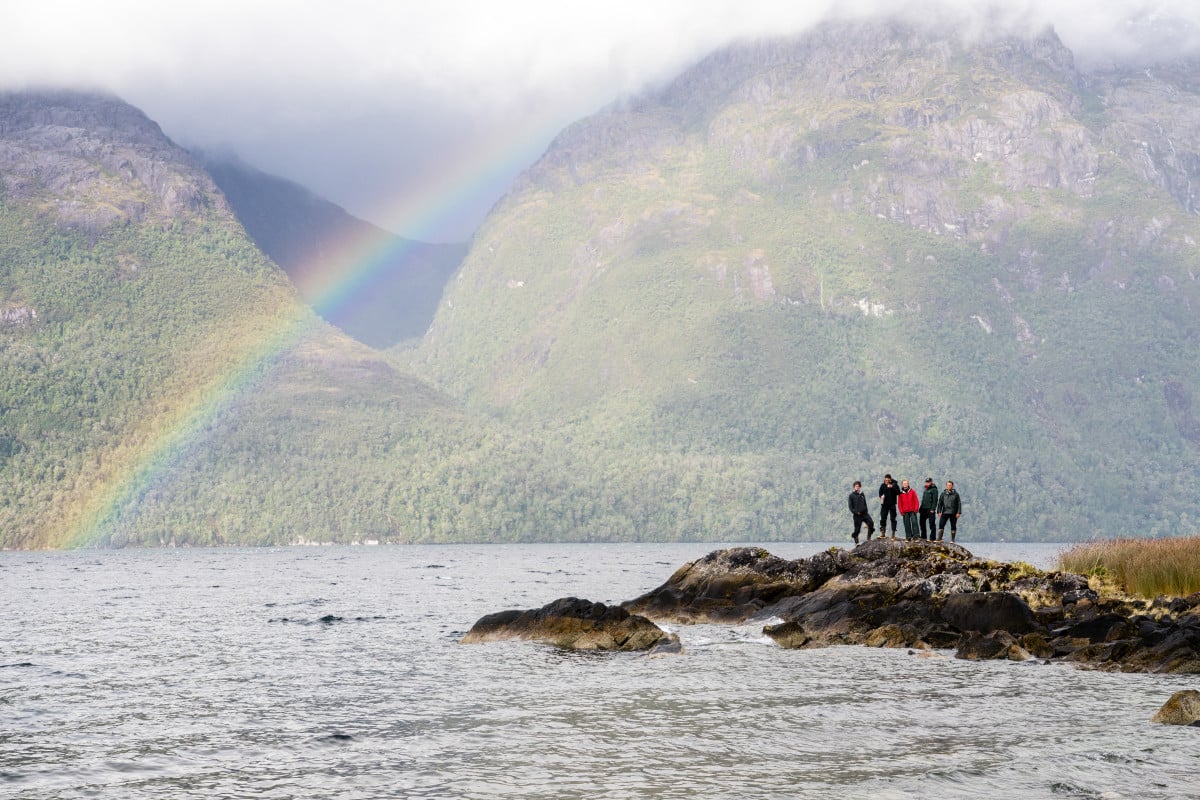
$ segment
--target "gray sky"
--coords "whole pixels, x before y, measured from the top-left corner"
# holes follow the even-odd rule
[[[1035,29],[1051,23],[1081,61],[1141,60],[1178,50],[1199,53],[1200,1],[1178,0],[1008,0],[983,19],[984,1],[849,0],[609,0],[584,4],[567,0],[448,0],[219,0],[182,4],[143,0],[4,0],[0,7],[0,87],[55,86],[108,89],[141,108],[181,145],[232,151],[254,167],[295,180],[380,226],[421,239],[444,240],[467,236],[517,173],[534,160],[562,127],[620,97],[662,82],[715,48],[735,39],[800,32],[831,13],[860,14],[903,6],[923,16],[960,16],[978,26]]]

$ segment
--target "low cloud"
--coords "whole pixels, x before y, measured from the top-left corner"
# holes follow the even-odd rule
[[[232,150],[257,167],[298,181],[372,221],[401,232],[442,240],[466,236],[516,172],[535,157],[560,127],[622,96],[665,81],[702,55],[733,40],[798,33],[832,14],[855,17],[898,11],[922,20],[945,19],[976,33],[1004,30],[1031,32],[1052,24],[1084,67],[1200,54],[1200,7],[1191,1],[1085,3],[1078,0],[1019,0],[996,5],[980,2],[742,2],[722,0],[617,0],[581,8],[571,3],[446,0],[437,3],[214,1],[185,5],[128,0],[101,3],[58,0],[9,0],[0,14],[0,87],[59,86],[106,89],[141,107],[183,145]],[[454,195],[440,214],[418,215],[413,209],[437,205],[418,196],[423,191]],[[459,186],[438,185],[457,165],[474,165],[487,179],[458,176]]]

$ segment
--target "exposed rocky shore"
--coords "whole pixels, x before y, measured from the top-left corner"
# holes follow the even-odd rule
[[[1113,671],[1200,674],[1200,594],[1150,601],[1097,593],[1083,575],[1040,570],[1024,563],[1003,563],[978,559],[962,546],[938,542],[875,540],[848,551],[836,547],[808,558],[788,561],[759,548],[722,549],[679,568],[663,585],[617,608],[568,598],[534,611],[510,611],[481,618],[462,641],[467,642],[503,639],[535,639],[573,648],[647,650],[670,641],[653,620],[677,623],[764,624],[763,632],[784,648],[814,648],[840,644],[954,650],[958,658],[1063,661]]]
[[[623,608],[575,598],[562,598],[539,609],[505,611],[487,615],[480,619],[462,639],[463,643],[519,639],[537,640],[570,649],[589,650],[639,651],[652,649],[657,646],[666,648],[678,643],[678,637],[669,634],[645,617],[631,613]]]

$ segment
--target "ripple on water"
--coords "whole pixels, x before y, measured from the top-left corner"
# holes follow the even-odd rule
[[[1184,678],[1082,672],[1066,667],[964,662],[944,656],[862,648],[786,651],[763,639],[760,626],[674,626],[685,646],[684,656],[652,660],[636,654],[578,654],[529,643],[457,644],[476,618],[500,609],[537,607],[564,595],[617,603],[662,583],[677,566],[711,551],[710,545],[540,546],[365,548],[0,554],[7,620],[0,658],[0,792],[34,800],[93,797],[150,798],[443,796],[485,798],[978,797],[1176,798],[1190,796],[1199,770],[1195,730],[1150,725],[1147,720],[1171,693],[1195,683]],[[784,557],[807,555],[828,545],[767,546]]]

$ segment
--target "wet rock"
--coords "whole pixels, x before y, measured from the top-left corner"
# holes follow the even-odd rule
[[[649,650],[671,636],[645,617],[633,614],[620,607],[574,598],[562,598],[539,609],[505,611],[481,617],[462,639],[462,644],[506,640],[537,640],[568,649],[630,651]]]
[[[1016,634],[1033,633],[1039,626],[1030,607],[1020,598],[1011,593],[994,591],[951,595],[946,598],[941,615],[953,626],[964,631],[987,633],[1001,630]]]
[[[1126,617],[1113,613],[1104,613],[1068,627],[1065,632],[1069,637],[1086,639],[1093,643],[1110,642],[1135,636],[1139,633]]]
[[[1196,725],[1200,720],[1200,691],[1192,690],[1183,690],[1173,694],[1151,719],[1152,722],[1173,725]]]
[[[1167,630],[1159,643],[1147,648],[1140,648],[1129,655],[1123,668],[1129,671],[1180,674],[1200,674],[1200,629],[1189,626],[1174,625]]]
[[[791,598],[772,607],[769,613],[797,626],[802,636],[787,625],[766,627],[763,632],[783,647],[811,647],[835,644],[862,644],[870,646],[911,647],[921,640],[943,647],[957,640],[957,632],[945,636],[938,630],[944,626],[933,601],[900,599],[905,594],[898,582],[887,578],[855,580],[844,575],[830,580],[825,586],[800,598]]]
[[[1039,633],[1031,633],[1023,636],[1019,642],[1020,646],[1032,656],[1037,658],[1048,659],[1054,657],[1054,649],[1050,646],[1045,637]]]
[[[678,634],[667,634],[663,639],[662,639],[651,647],[647,654],[647,657],[654,658],[678,655],[682,655],[685,652]]]
[[[764,626],[763,633],[770,638],[779,646],[786,649],[799,649],[809,646],[815,639],[805,630],[801,624],[795,621],[786,622]]]
[[[863,643],[870,647],[890,647],[895,648],[909,646],[910,641],[915,644],[918,638],[913,630],[906,631],[897,625],[889,623],[874,629],[867,635]]]
[[[784,598],[812,591],[849,567],[850,556],[845,550],[835,549],[804,559],[789,561],[777,557],[760,548],[735,548],[714,552],[677,570],[665,584],[623,605],[629,611],[658,619],[683,623],[702,622],[744,622],[767,606]]]
[[[1130,621],[1137,627],[1137,634],[1144,644],[1148,647],[1153,647],[1159,644],[1166,638],[1169,628],[1158,621],[1145,617],[1137,617]]]
[[[1024,563],[1008,564],[977,559],[957,544],[887,539],[863,543],[849,552],[836,547],[807,559],[783,560],[758,547],[719,550],[678,569],[666,583],[617,609],[570,599],[556,602],[570,606],[568,614],[554,604],[538,611],[513,611],[482,618],[463,641],[503,638],[535,638],[568,647],[647,649],[659,645],[659,653],[671,653],[679,646],[645,617],[681,622],[738,623],[761,620],[764,634],[782,648],[809,648],[839,645],[952,648],[963,659],[1059,660],[1096,669],[1200,675],[1200,605],[1185,597],[1187,608],[1171,618],[1163,610],[1184,607],[1171,598],[1155,603],[1097,594],[1082,576],[1039,570]],[[624,630],[603,632],[595,619],[619,611],[645,623],[640,640]]]
[[[1065,636],[1059,636],[1050,640],[1048,643],[1052,650],[1055,658],[1064,658],[1086,647],[1091,643],[1086,639],[1076,639]]]
[[[963,635],[955,654],[956,658],[968,660],[985,660],[1004,659],[1016,661],[1023,661],[1032,658],[1031,654],[1023,648],[1011,634],[1001,629],[990,633],[970,632]]]

